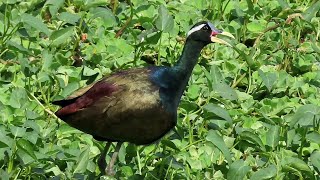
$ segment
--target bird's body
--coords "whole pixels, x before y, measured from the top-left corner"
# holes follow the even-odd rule
[[[156,66],[132,69],[117,72],[103,78],[97,82],[92,84],[77,91],[64,100],[53,102],[63,107],[55,113],[56,115],[70,125],[84,132],[92,135],[98,140],[102,140],[112,142],[128,142],[136,144],[149,144],[159,139],[172,129],[176,125],[177,119],[177,109],[182,95],[185,89],[193,69],[196,64],[201,51],[205,46],[213,41],[222,43],[226,43],[214,36],[223,33],[218,30],[209,22],[200,22],[193,26],[188,33],[187,40],[182,53],[176,65],[172,67]]]
[[[151,74],[159,68],[141,68],[118,72],[106,77],[95,83],[77,91],[68,99],[59,103],[69,101],[70,104],[59,110],[56,114],[63,120],[72,126],[82,131],[92,135],[97,139],[101,140],[122,142],[126,141],[136,144],[149,144],[163,136],[166,133],[176,124],[176,113],[167,111],[161,100],[159,92],[161,88],[151,80]]]

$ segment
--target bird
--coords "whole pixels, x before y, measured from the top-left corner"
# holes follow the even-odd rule
[[[98,160],[98,164],[100,171],[108,175],[114,175],[114,165],[120,148],[123,142],[127,142],[139,145],[147,145],[157,141],[174,128],[177,122],[177,110],[182,96],[185,90],[194,67],[197,63],[201,50],[207,45],[211,43],[218,43],[230,46],[232,45],[216,36],[222,35],[234,38],[232,34],[218,29],[210,21],[202,21],[193,25],[186,35],[186,40],[180,57],[175,65],[171,66],[148,66],[140,68],[133,68],[112,73],[93,83],[76,91],[66,98],[62,100],[53,101],[54,104],[62,107],[54,114],[62,120],[71,126],[77,129],[93,136],[93,138],[99,141],[106,141],[107,143]],[[105,155],[113,142],[117,143],[114,152],[108,165],[106,165]]]

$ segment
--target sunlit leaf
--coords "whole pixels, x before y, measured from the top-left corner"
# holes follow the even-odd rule
[[[320,107],[312,104],[307,104],[298,108],[290,122],[290,127],[292,127],[296,124],[298,124],[302,126],[312,126],[314,122],[315,121],[319,121],[320,115]]]
[[[224,142],[223,138],[216,132],[218,131],[213,130],[209,130],[208,135],[207,133],[206,139],[212,143],[222,152],[226,159],[228,163],[229,163],[233,162],[231,160],[231,155],[229,151],[229,150]]]
[[[262,151],[266,151],[265,147],[262,142],[259,136],[256,134],[249,131],[244,131],[240,133],[240,136],[242,140],[248,141],[254,144],[259,146],[259,147]]]
[[[209,112],[213,113],[218,116],[222,118],[228,122],[230,124],[232,124],[232,119],[227,111],[223,108],[217,105],[213,104],[208,104],[204,106],[205,107],[203,108]]]
[[[312,153],[310,158],[311,160],[312,165],[315,167],[318,173],[320,172],[320,151],[318,150],[316,151],[315,151]]]
[[[245,164],[246,163],[242,160],[238,160],[234,162],[230,165],[230,166],[229,170],[227,174],[227,180],[235,180],[244,179],[244,178],[248,172],[249,172],[251,168]]]
[[[41,32],[45,33],[46,35],[50,35],[50,32],[46,24],[43,23],[40,19],[29,14],[24,13],[21,17],[22,17],[22,21],[27,24]]]
[[[318,13],[320,8],[320,1],[313,1],[316,2],[312,5],[310,5],[310,7],[303,13],[302,14],[303,18],[307,21],[311,21],[312,18],[316,16],[316,13]]]
[[[72,26],[65,28],[52,32],[51,36],[50,37],[51,42],[52,40],[52,45],[54,46],[58,46],[63,43],[66,42],[67,39],[73,35],[74,31],[74,27]]]
[[[258,71],[260,76],[261,77],[264,84],[267,88],[270,92],[271,91],[273,84],[276,82],[277,78],[276,74],[274,73],[268,72],[266,73],[259,69]]]
[[[170,32],[172,29],[174,25],[174,22],[172,17],[169,13],[167,9],[164,5],[160,5],[159,9],[158,10],[158,16],[156,20],[156,27],[160,30],[164,32]]]
[[[278,125],[275,125],[271,126],[269,130],[267,132],[266,141],[267,145],[273,148],[273,149],[278,145],[280,136],[280,127]]]
[[[250,179],[253,180],[265,180],[270,179],[276,176],[277,172],[277,169],[275,165],[272,164],[268,166],[269,167],[263,168],[261,169],[253,173],[253,174]]]
[[[27,140],[21,138],[21,140],[20,138],[17,142],[17,147],[18,145],[19,149],[23,151],[29,155],[34,159],[36,160],[37,158],[35,155],[35,149],[32,143]]]
[[[89,147],[84,150],[82,152],[79,157],[79,158],[77,162],[77,164],[75,168],[74,173],[84,173],[86,170],[88,164],[89,158],[90,147]]]

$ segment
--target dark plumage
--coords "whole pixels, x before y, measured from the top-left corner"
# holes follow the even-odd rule
[[[57,116],[70,125],[84,132],[92,135],[98,140],[102,140],[112,142],[128,142],[140,145],[143,144],[149,144],[161,138],[176,125],[177,117],[177,108],[190,76],[202,49],[209,43],[216,42],[227,44],[226,42],[214,36],[218,34],[231,35],[218,30],[209,22],[201,22],[194,25],[188,33],[186,43],[181,56],[177,64],[172,67],[149,67],[126,70],[114,73],[86,87],[80,89],[64,100],[53,102],[63,107],[55,113]],[[109,166],[108,174],[113,169]],[[102,156],[107,152],[103,152],[101,156]],[[112,162],[108,165],[112,167]],[[120,148],[120,145],[116,147]]]

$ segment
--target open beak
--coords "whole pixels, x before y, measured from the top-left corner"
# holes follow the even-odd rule
[[[230,46],[232,45],[227,42],[215,36],[220,35],[221,35],[229,37],[235,39],[235,38],[231,33],[227,32],[221,32],[217,33],[212,33],[211,37],[211,41],[214,42],[227,45]]]

